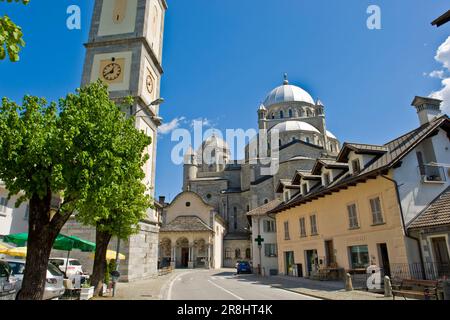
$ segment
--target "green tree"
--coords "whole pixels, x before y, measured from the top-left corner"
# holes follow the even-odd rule
[[[24,201],[29,201],[29,233],[26,263],[34,268],[26,268],[21,291],[18,296],[19,299],[42,300],[45,283],[48,259],[55,239],[63,226],[73,213],[95,199],[105,202],[108,194],[102,193],[118,181],[118,177],[123,177],[123,167],[129,167],[123,153],[124,146],[121,137],[129,134],[131,129],[123,124],[131,122],[114,102],[110,100],[107,88],[103,83],[97,82],[83,88],[59,101],[59,109],[55,103],[48,104],[45,99],[26,96],[21,106],[5,98],[0,109],[0,179],[4,181],[10,196],[22,193],[15,206]],[[150,143],[146,135],[135,128],[136,135]]]
[[[107,185],[103,184],[97,188],[98,192],[89,194],[78,206],[77,220],[84,224],[96,227],[96,249],[91,285],[95,286],[95,295],[100,294],[103,284],[106,269],[106,254],[109,243],[113,236],[118,237],[123,240],[127,240],[129,236],[137,232],[139,222],[145,218],[147,209],[152,207],[151,200],[146,193],[146,187],[143,182],[145,174],[142,168],[149,157],[144,151],[149,145],[151,141],[143,132],[136,130],[134,118],[129,118],[128,120],[117,124],[123,134],[115,136],[115,145],[122,161],[119,169],[114,176],[114,181]]]
[[[23,34],[21,28],[14,23],[7,15],[0,17],[0,60],[4,60],[6,58],[6,54],[8,54],[10,61],[15,62],[19,61],[19,54],[21,47],[25,47],[25,43],[23,39]],[[8,3],[15,2],[21,2],[26,5],[31,0],[6,0]],[[2,2],[6,1],[4,0],[0,0]]]

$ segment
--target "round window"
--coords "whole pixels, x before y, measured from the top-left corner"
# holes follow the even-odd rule
[[[190,202],[186,202],[186,207],[190,207],[191,205],[191,203]]]
[[[207,196],[207,199],[211,199],[212,197],[212,195],[211,194],[207,194],[206,198]]]

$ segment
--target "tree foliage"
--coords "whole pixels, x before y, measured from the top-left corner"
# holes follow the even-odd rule
[[[23,35],[21,27],[18,26],[6,15],[0,18],[0,60],[4,60],[6,58],[6,54],[8,54],[10,61],[15,62],[19,61],[19,54],[21,47],[25,47],[25,42],[23,39]],[[21,2],[26,5],[31,0],[6,0],[6,2]],[[0,0],[1,2],[5,2],[5,0]]]
[[[29,209],[29,234],[27,264],[32,264],[33,268],[26,268],[20,298],[25,299],[41,299],[45,284],[46,265],[54,239],[74,211],[80,212],[79,219],[85,223],[91,224],[107,221],[113,217],[111,207],[120,209],[119,220],[134,223],[140,214],[130,219],[129,212],[137,212],[138,206],[127,208],[121,206],[125,194],[124,183],[132,190],[140,191],[146,188],[134,183],[131,178],[143,177],[143,172],[138,170],[148,157],[143,156],[142,151],[151,141],[144,133],[134,127],[134,119],[128,119],[116,104],[110,100],[106,85],[99,81],[83,88],[59,101],[58,107],[55,103],[48,104],[45,99],[25,96],[22,106],[4,98],[0,111],[0,175],[11,195],[20,194],[16,206],[22,202],[30,200]],[[55,208],[51,200],[57,195],[63,199],[61,204]],[[142,197],[142,202],[148,200]]]

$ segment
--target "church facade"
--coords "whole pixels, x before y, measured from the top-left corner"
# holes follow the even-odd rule
[[[216,135],[207,138],[198,150],[190,149],[184,156],[183,192],[195,192],[222,217],[225,222],[226,232],[223,238],[223,257],[222,266],[227,267],[234,267],[237,261],[252,261],[253,249],[250,220],[247,213],[276,199],[280,196],[277,192],[280,182],[288,182],[297,171],[310,171],[318,158],[331,158],[336,156],[340,150],[340,142],[326,127],[324,107],[320,100],[314,100],[309,93],[297,86],[291,85],[285,76],[284,83],[269,93],[257,111],[259,129],[269,136],[274,129],[279,133],[278,145],[279,152],[276,160],[280,165],[276,173],[268,175],[262,169],[268,165],[258,161],[262,156],[247,145],[244,159],[240,161],[232,160],[230,149],[227,143]],[[267,156],[273,160],[272,154]],[[268,149],[273,149],[269,144]],[[253,233],[253,237],[259,236]]]

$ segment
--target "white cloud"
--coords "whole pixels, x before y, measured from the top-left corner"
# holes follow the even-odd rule
[[[175,118],[168,123],[165,123],[161,125],[158,129],[158,133],[164,135],[168,134],[179,127],[181,123],[185,120],[185,117],[177,117],[179,118]]]
[[[432,78],[444,79],[445,75],[445,71],[443,70],[435,70],[433,71],[428,74],[425,74],[428,76]]]
[[[204,118],[199,118],[195,119],[190,122],[190,126],[193,127],[194,127],[194,123],[201,123],[203,127],[212,127],[213,125],[212,121],[210,119]]]
[[[444,113],[450,113],[450,76],[446,76],[443,70],[441,80],[442,87],[441,89],[430,94],[431,97],[443,100],[442,109]],[[436,61],[440,62],[447,71],[450,71],[450,35],[443,44],[439,46],[435,58]]]

